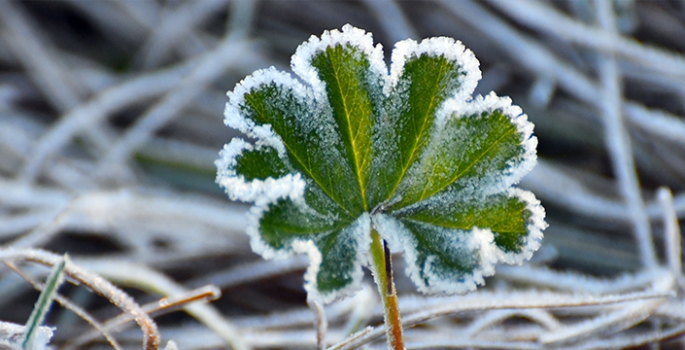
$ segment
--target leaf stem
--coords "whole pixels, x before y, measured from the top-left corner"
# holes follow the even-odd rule
[[[384,311],[384,321],[386,325],[386,331],[388,342],[389,350],[404,350],[403,332],[401,324],[401,319],[397,296],[393,278],[390,253],[384,240],[383,242],[375,229],[372,229],[372,241],[371,248],[372,264],[372,269],[378,289],[380,295],[383,303]]]

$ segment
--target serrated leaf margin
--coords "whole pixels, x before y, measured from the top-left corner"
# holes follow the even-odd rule
[[[342,26],[342,31],[335,30],[325,31],[320,37],[313,35],[304,43],[299,46],[291,59],[291,69],[308,84],[311,88],[315,97],[329,103],[325,89],[325,83],[320,80],[316,71],[311,65],[311,61],[314,56],[329,47],[340,45],[349,45],[357,49],[367,57],[372,73],[382,77],[388,77],[387,68],[383,58],[383,48],[381,44],[373,45],[373,41],[372,34],[349,24]]]
[[[265,259],[282,260],[295,255],[306,254],[309,264],[304,276],[305,283],[304,287],[310,299],[326,304],[342,297],[351,295],[362,287],[362,280],[364,276],[363,267],[368,265],[369,258],[368,253],[371,242],[370,229],[371,221],[368,213],[364,213],[347,227],[354,229],[356,225],[369,234],[358,235],[355,245],[355,251],[360,255],[353,265],[352,274],[352,281],[347,287],[328,293],[321,293],[317,286],[317,277],[322,261],[321,252],[311,239],[294,239],[283,249],[276,250],[267,244],[263,239],[259,230],[261,217],[268,209],[268,204],[260,206],[255,205],[250,208],[247,214],[248,224],[246,232],[250,238],[250,244],[253,251]],[[306,207],[303,197],[294,200],[295,204]]]
[[[443,293],[448,294],[462,294],[476,290],[477,286],[485,283],[484,278],[495,274],[495,265],[502,263],[513,265],[519,265],[531,258],[534,252],[541,246],[542,232],[547,226],[544,220],[545,212],[540,203],[531,192],[517,188],[512,187],[502,192],[510,197],[516,197],[526,203],[526,210],[530,211],[531,215],[528,220],[527,227],[528,234],[524,239],[524,243],[520,253],[506,252],[495,245],[493,232],[488,228],[481,228],[475,227],[468,232],[471,236],[469,242],[470,248],[477,249],[481,252],[479,266],[462,282],[431,278],[429,272],[429,285],[427,285],[421,277],[420,268],[417,264],[417,253],[412,233],[397,219],[389,215],[382,214],[372,216],[372,225],[387,242],[392,252],[403,252],[406,264],[406,273],[420,292],[427,294]]]
[[[450,118],[467,118],[475,114],[486,112],[491,113],[496,110],[501,110],[504,116],[507,116],[515,127],[522,140],[521,144],[525,152],[521,155],[523,162],[516,164],[508,163],[507,169],[501,173],[491,176],[483,182],[475,183],[482,192],[477,192],[475,188],[466,189],[464,192],[470,196],[475,194],[485,196],[496,193],[501,193],[515,185],[537,165],[537,150],[538,140],[533,133],[534,126],[519,106],[512,104],[512,100],[508,97],[495,95],[494,91],[485,96],[479,95],[470,100],[460,102],[453,99],[448,99],[438,112],[436,120],[436,129],[440,130]],[[395,213],[400,214],[411,211],[415,208],[434,201],[442,201],[444,196],[455,195],[447,191],[443,191],[425,199],[400,209]],[[422,159],[415,163],[413,167],[419,167],[424,160]],[[434,143],[436,135],[431,136],[430,144]]]
[[[499,184],[491,183],[483,184],[490,190],[483,193],[486,195],[498,192],[502,192],[519,182],[521,178],[531,171],[537,163],[537,151],[538,139],[533,134],[534,125],[529,121],[527,116],[519,106],[512,104],[511,98],[504,96],[499,96],[492,92],[484,96],[479,95],[472,99],[463,101],[459,105],[452,99],[445,101],[445,105],[438,113],[438,118],[436,118],[437,128],[440,128],[447,122],[448,118],[467,118],[472,115],[485,112],[491,113],[497,110],[501,110],[503,115],[507,116],[515,127],[522,140],[521,144],[524,149],[524,152],[521,157],[523,161],[516,165],[509,163],[508,169],[513,170],[503,174],[498,174]]]
[[[279,199],[284,198],[288,198],[295,200],[303,197],[306,184],[299,173],[291,174],[286,175],[277,179],[269,178],[263,180],[255,179],[247,182],[244,176],[236,173],[235,168],[237,162],[236,159],[243,151],[248,151],[252,150],[256,147],[269,147],[258,144],[254,146],[246,142],[240,138],[233,138],[230,142],[223,147],[219,154],[220,158],[215,161],[215,165],[217,169],[216,181],[220,186],[224,188],[230,199],[248,202],[254,202],[256,206],[264,206],[274,202]]]
[[[247,230],[253,250],[267,259],[282,259],[297,253],[308,254],[310,265],[305,275],[305,289],[316,299],[327,302],[358,289],[363,275],[362,267],[368,263],[368,259],[355,263],[353,282],[346,288],[322,296],[316,287],[316,278],[321,262],[321,254],[315,244],[309,240],[294,239],[287,250],[274,250],[263,241],[259,232],[259,220],[269,205],[281,198],[287,198],[306,207],[303,196],[306,183],[298,172],[275,179],[245,181],[244,177],[231,170],[237,156],[244,150],[250,150],[256,147],[274,147],[281,158],[287,159],[285,147],[279,135],[275,134],[269,125],[257,125],[240,114],[239,108],[247,92],[260,85],[274,83],[292,89],[294,93],[304,99],[328,102],[325,87],[308,61],[315,54],[332,45],[350,44],[366,54],[373,72],[382,76],[383,91],[386,98],[398,82],[408,57],[423,55],[444,56],[461,64],[465,72],[464,82],[455,95],[445,100],[436,112],[435,125],[436,130],[450,118],[501,109],[515,125],[522,138],[525,150],[524,161],[501,181],[482,194],[505,193],[519,197],[531,213],[526,240],[521,253],[507,253],[494,246],[494,236],[489,229],[473,228],[474,240],[481,248],[492,252],[496,259],[485,260],[468,283],[437,283],[438,288],[429,288],[422,281],[415,266],[416,254],[409,245],[402,245],[401,232],[393,233],[380,227],[382,222],[402,228],[400,222],[388,215],[382,214],[371,216],[365,212],[354,223],[360,220],[370,222],[389,243],[393,251],[405,251],[405,259],[408,263],[407,273],[421,292],[428,293],[462,293],[476,289],[477,284],[483,284],[483,277],[493,275],[495,263],[520,264],[531,257],[539,247],[545,225],[544,210],[532,193],[511,187],[535,166],[537,140],[532,134],[533,126],[519,107],[511,104],[511,99],[491,94],[470,98],[481,77],[478,60],[461,42],[445,37],[427,38],[418,43],[410,39],[396,43],[391,55],[390,75],[383,59],[382,45],[374,45],[371,34],[347,24],[343,28],[342,33],[336,30],[326,31],[319,37],[313,35],[307,42],[299,46],[291,61],[292,70],[303,80],[304,84],[273,67],[256,71],[227,93],[229,100],[225,109],[225,124],[258,140],[255,146],[236,138],[223,148],[220,159],[215,162],[218,169],[217,182],[225,188],[230,198],[254,203],[248,214],[250,223]],[[370,245],[370,236],[366,235],[357,242],[358,247]],[[265,190],[274,186],[281,188],[275,192]],[[358,251],[365,254],[369,249]]]
[[[408,59],[415,56],[419,57],[424,54],[432,56],[444,56],[447,60],[458,62],[463,69],[465,74],[464,81],[457,94],[449,98],[448,100],[464,101],[469,100],[478,83],[481,78],[481,72],[479,68],[479,62],[471,50],[468,49],[459,41],[449,37],[433,37],[424,39],[419,42],[412,39],[408,39],[397,42],[394,47],[391,56],[390,75],[386,76],[386,83],[384,92],[387,96],[398,83],[404,71],[405,64]]]

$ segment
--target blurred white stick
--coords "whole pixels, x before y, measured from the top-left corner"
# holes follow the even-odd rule
[[[674,208],[672,195],[670,189],[663,187],[657,191],[658,199],[662,207],[663,213],[665,246],[666,250],[666,256],[669,268],[671,272],[681,286],[681,288],[685,288],[685,280],[682,276],[682,262],[681,233],[677,217]]]
[[[392,0],[365,0],[364,3],[374,14],[382,26],[386,35],[390,40],[390,42],[396,42],[407,39],[419,39],[414,29],[411,24],[404,15],[401,8],[397,2]]]
[[[164,275],[143,265],[131,263],[127,261],[108,260],[104,261],[95,259],[88,261],[81,259],[80,263],[91,270],[109,279],[124,285],[134,286],[143,290],[158,292],[166,296],[181,295],[187,293],[187,289]],[[238,329],[229,322],[217,309],[210,305],[198,303],[191,303],[182,307],[185,311],[214,331],[236,350],[247,350],[252,349],[242,338]]]
[[[685,59],[681,56],[672,54],[656,48],[643,45],[635,41],[600,29],[587,26],[564,15],[545,2],[525,0],[521,1],[493,0],[489,2],[525,26],[534,27],[542,32],[555,34],[571,42],[577,43],[598,51],[627,58],[662,74],[672,76],[676,75],[685,78]],[[611,0],[606,2],[612,4]]]
[[[633,226],[636,241],[644,267],[651,269],[656,268],[658,264],[652,239],[649,221],[640,192],[640,187],[635,168],[630,138],[623,123],[621,112],[622,95],[620,77],[614,56],[609,54],[599,57],[599,75],[603,88],[602,95],[604,103],[599,106],[604,124],[606,146],[610,154],[613,167],[621,192],[627,204]],[[614,37],[618,36],[615,25],[613,2],[595,0],[598,17],[598,21],[608,34]]]
[[[195,32],[197,26],[205,22],[208,17],[220,11],[224,13],[227,5],[227,0],[206,0],[202,1],[178,2],[176,8],[166,11],[161,11],[161,22],[152,28],[152,32],[146,43],[142,46],[142,64],[144,68],[151,68],[157,66],[164,57],[168,55],[173,48],[177,47],[185,57],[190,57],[201,53],[204,49],[202,42]]]
[[[327,318],[323,307],[320,303],[315,300],[308,298],[307,302],[314,315],[314,325],[316,332],[316,338],[317,350],[325,350],[326,346],[326,342],[325,342],[328,325]]]
[[[133,152],[144,143],[154,132],[177,116],[188,103],[203,91],[205,86],[212,81],[222,76],[222,72],[245,56],[246,52],[250,51],[249,45],[245,42],[240,41],[236,42],[228,36],[213,50],[208,52],[200,58],[200,64],[158,103],[136,121],[116,143],[106,156],[99,161],[100,175],[104,175],[108,170],[123,166]]]
[[[196,62],[194,61],[171,69],[157,71],[153,73],[140,76],[109,88],[95,96],[89,101],[73,109],[59,120],[33,147],[32,154],[28,159],[21,172],[21,177],[26,181],[33,181],[38,174],[42,165],[51,154],[57,152],[65,146],[76,134],[85,130],[90,126],[98,123],[114,112],[143,100],[156,96],[172,88],[183,78],[183,73],[187,72]]]
[[[0,33],[5,41],[14,53],[17,61],[25,66],[27,72],[35,81],[38,88],[44,92],[46,98],[60,110],[66,110],[78,103],[79,98],[75,88],[66,75],[68,71],[64,65],[54,53],[54,49],[33,26],[29,18],[19,6],[24,6],[19,2],[1,1],[0,6]]]

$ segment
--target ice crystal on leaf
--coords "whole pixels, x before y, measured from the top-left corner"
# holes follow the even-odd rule
[[[445,37],[425,39],[419,43],[409,39],[396,44],[389,72],[385,64],[381,45],[373,45],[371,34],[346,24],[341,31],[332,30],[301,45],[292,58],[292,68],[303,83],[274,67],[254,72],[229,92],[224,122],[257,140],[254,146],[238,138],[231,141],[219,155],[217,181],[232,199],[255,203],[249,213],[252,222],[248,229],[253,249],[266,258],[284,257],[294,253],[307,253],[312,264],[306,274],[306,289],[312,296],[327,302],[358,289],[363,274],[362,267],[368,264],[372,230],[376,230],[395,252],[404,251],[408,274],[420,291],[428,293],[464,293],[483,283],[483,277],[493,275],[495,263],[521,264],[539,247],[545,225],[543,208],[532,194],[512,186],[535,165],[537,140],[532,134],[533,126],[519,108],[508,99],[492,94],[470,98],[480,77],[477,59],[459,42]]]

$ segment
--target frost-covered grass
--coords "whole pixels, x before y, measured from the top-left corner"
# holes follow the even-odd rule
[[[173,339],[181,350],[219,347],[316,349],[317,334],[336,349],[385,348],[382,312],[370,278],[363,279],[360,293],[325,306],[325,321],[316,304],[308,307],[302,281],[308,262],[301,257],[265,262],[249,249],[247,207],[229,202],[214,183],[216,152],[236,134],[221,124],[226,95],[244,75],[274,65],[285,72],[294,49],[314,34],[349,23],[372,32],[388,54],[394,41],[444,35],[462,41],[479,59],[484,76],[475,93],[510,95],[534,123],[538,144],[538,166],[519,184],[542,200],[550,226],[533,261],[521,267],[500,267],[484,288],[464,296],[423,297],[403,273],[403,259],[393,261],[408,349],[478,348],[617,348],[660,342],[677,347],[685,328],[679,216],[685,218],[685,60],[682,56],[685,33],[685,6],[680,2],[618,2],[612,12],[611,2],[467,1],[406,2],[373,0],[357,2],[210,1],[148,2],[139,1],[30,3],[0,2],[0,214],[1,260],[12,263],[34,282],[43,282],[59,255],[67,251],[71,256],[57,300],[66,306],[55,306],[46,321],[55,329],[51,344],[57,348],[102,348],[105,338],[88,322],[93,323],[124,348],[141,348],[144,337],[129,316],[115,317],[121,313],[154,312],[161,346]],[[38,295],[30,283],[3,264],[0,273],[0,345],[7,334],[20,334]],[[185,301],[215,299],[218,293],[207,284],[219,287],[223,296],[209,303]],[[158,300],[166,295],[171,308],[160,307]],[[137,318],[149,334],[156,329]],[[102,277],[120,288],[111,289]]]

